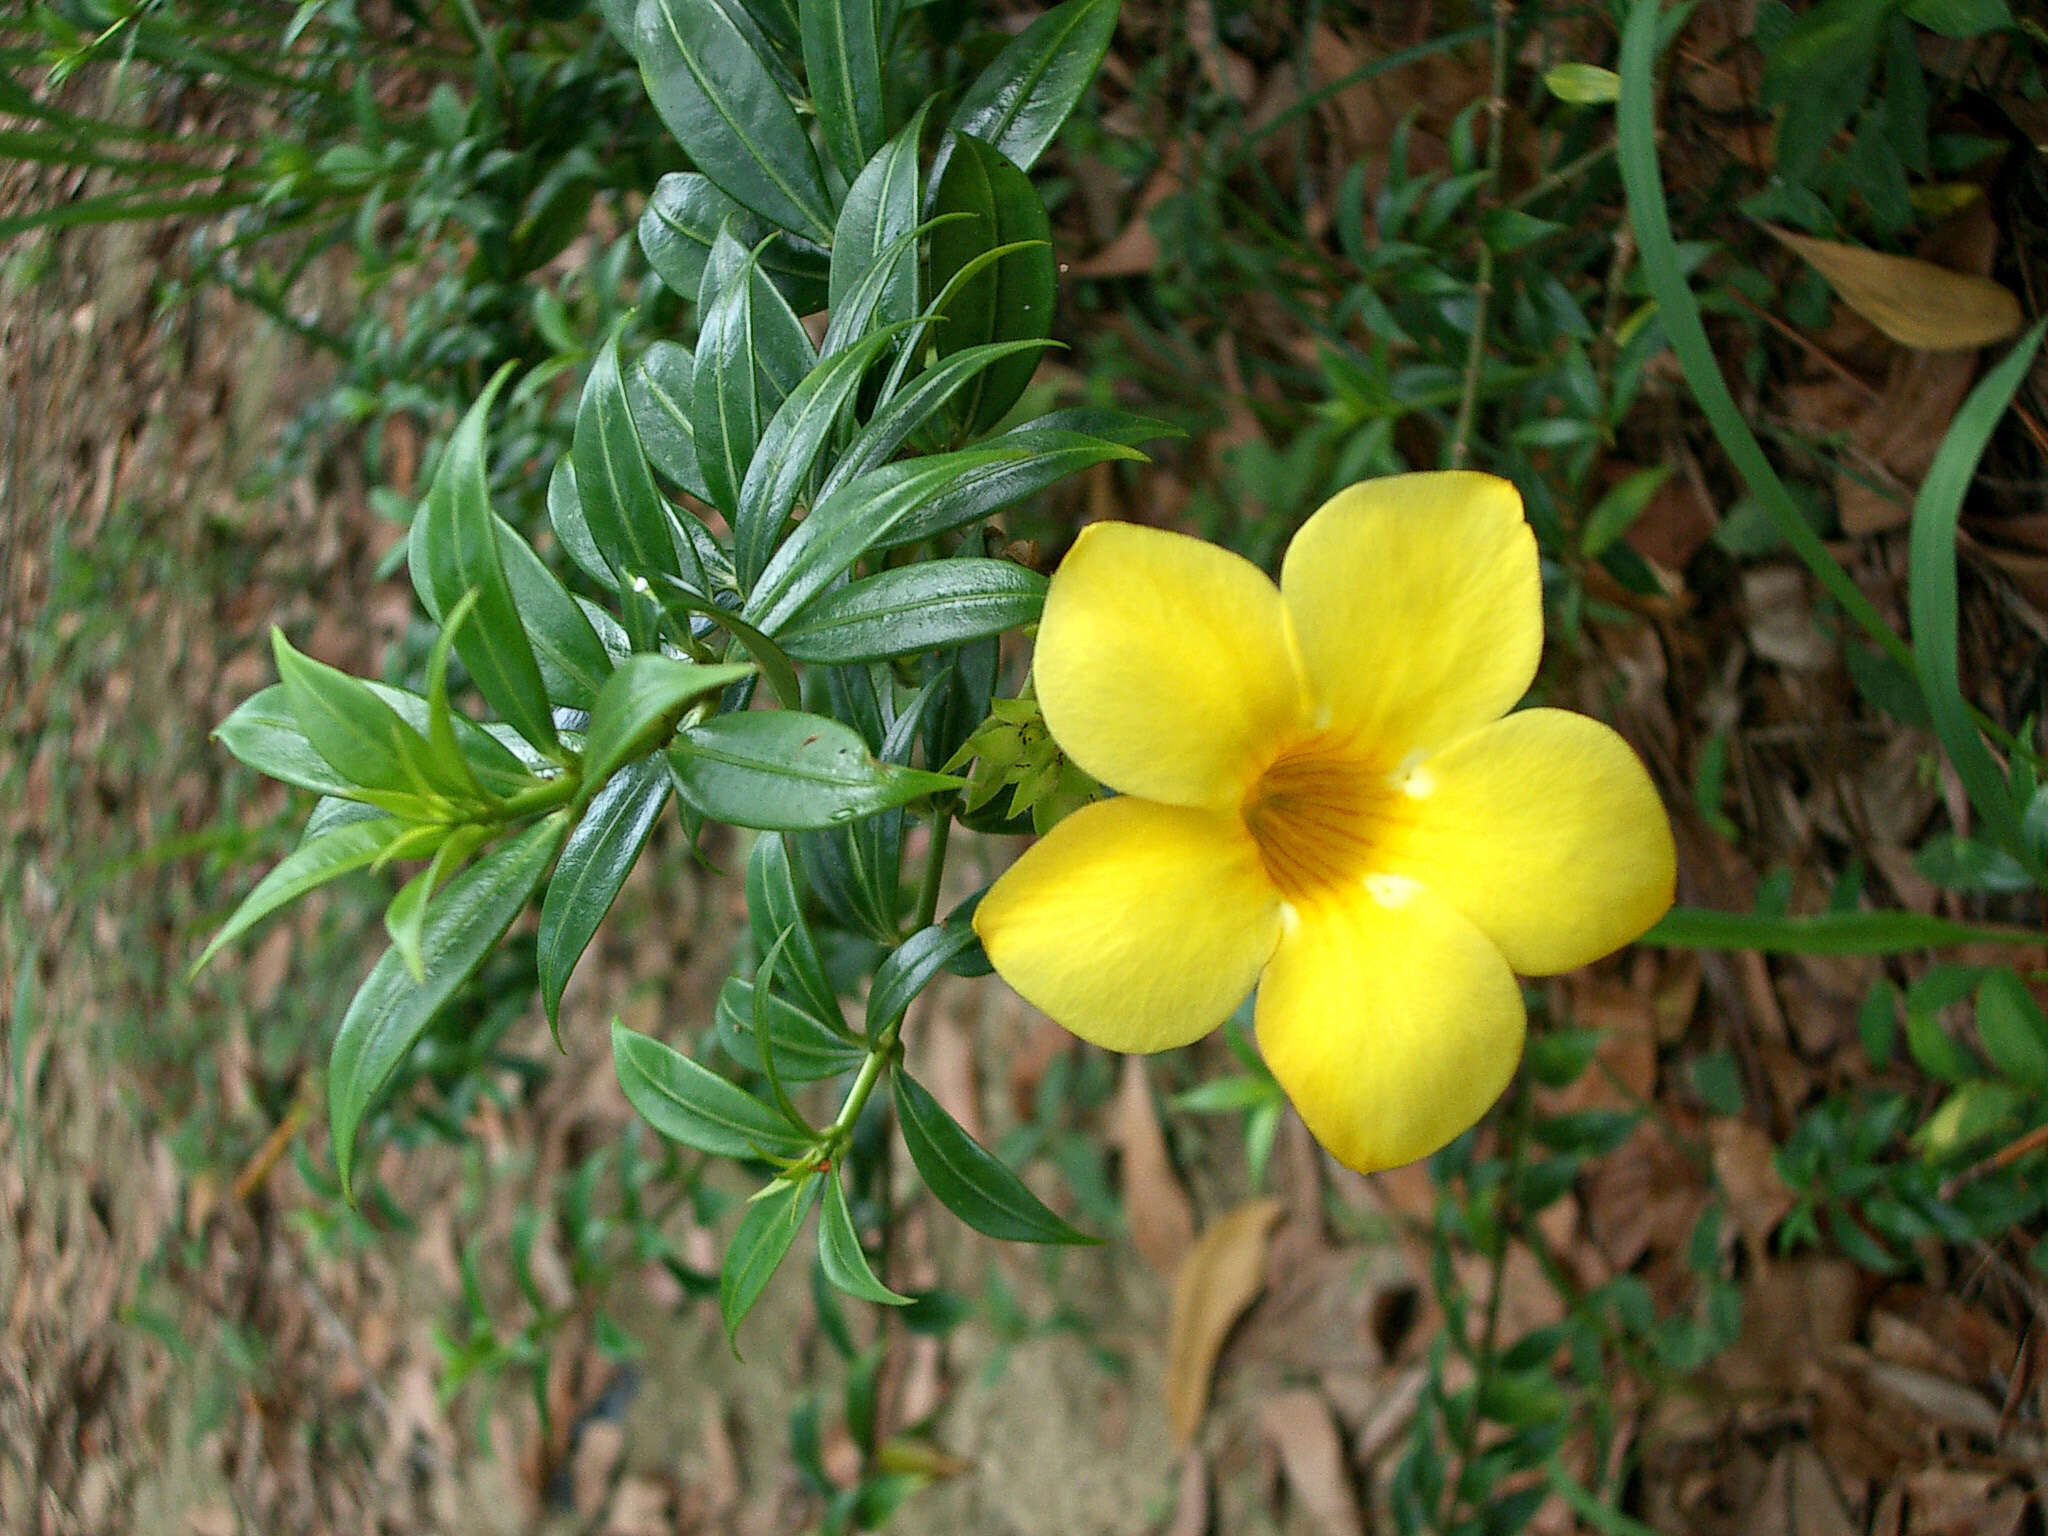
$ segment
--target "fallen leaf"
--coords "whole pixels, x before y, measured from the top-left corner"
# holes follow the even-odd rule
[[[1173,1168],[1159,1123],[1143,1058],[1135,1055],[1123,1059],[1118,1093],[1110,1115],[1110,1135],[1120,1154],[1120,1188],[1132,1239],[1140,1254],[1161,1274],[1173,1274],[1194,1240],[1194,1217],[1191,1203]]]
[[[1767,223],[1764,228],[1814,267],[1848,306],[1901,345],[1927,350],[1966,350],[1988,345],[2017,334],[2025,319],[2013,293],[1991,279],[1954,271],[1917,258],[1896,256],[1801,235]]]
[[[1859,1536],[1860,1526],[1852,1520],[1827,1466],[1810,1444],[1796,1442],[1781,1449],[1771,1462],[1762,1485],[1741,1526],[1748,1536]]]
[[[1327,1402],[1314,1390],[1298,1389],[1269,1398],[1260,1408],[1260,1429],[1278,1452],[1287,1484],[1314,1527],[1327,1536],[1354,1536],[1363,1528],[1361,1512],[1350,1480],[1338,1434]]]
[[[1269,1235],[1283,1208],[1280,1202],[1269,1198],[1244,1203],[1204,1230],[1178,1270],[1172,1301],[1164,1389],[1168,1418],[1178,1447],[1192,1445],[1209,1401],[1212,1372],[1225,1337],[1262,1288]]]
[[[1708,1128],[1714,1176],[1729,1199],[1731,1212],[1753,1254],[1766,1254],[1770,1233],[1796,1204],[1796,1198],[1777,1171],[1773,1144],[1767,1133],[1747,1120],[1722,1117],[1711,1122]]]

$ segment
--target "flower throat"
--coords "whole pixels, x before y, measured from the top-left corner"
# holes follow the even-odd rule
[[[1282,751],[1255,780],[1240,805],[1243,821],[1259,851],[1265,871],[1285,899],[1296,904],[1355,886],[1373,871],[1374,853],[1403,811],[1404,794],[1385,769],[1349,739],[1324,733],[1302,739]]]

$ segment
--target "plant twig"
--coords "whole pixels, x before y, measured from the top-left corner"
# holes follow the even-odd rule
[[[1484,361],[1487,324],[1494,279],[1494,255],[1483,224],[1479,231],[1478,269],[1474,285],[1475,304],[1462,379],[1459,404],[1447,455],[1449,468],[1465,468],[1470,456],[1470,437],[1476,412],[1481,369]],[[1496,204],[1503,151],[1508,32],[1513,0],[1494,0],[1490,96],[1487,103],[1488,125],[1484,169],[1486,177],[1481,204],[1483,211],[1491,211]]]

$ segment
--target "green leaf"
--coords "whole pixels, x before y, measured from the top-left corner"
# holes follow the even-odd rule
[[[874,547],[883,549],[921,542],[967,525],[1014,504],[1064,478],[1099,463],[1114,460],[1145,462],[1147,456],[1138,450],[1110,440],[1059,429],[1035,427],[1027,424],[962,452],[977,457],[947,485],[900,521],[892,523]],[[917,462],[933,465],[950,456],[934,456]]]
[[[1982,981],[1977,997],[1976,1028],[1986,1057],[2005,1079],[2035,1089],[2048,1088],[2048,1019],[2024,983],[2012,971],[2000,968],[1989,972]]]
[[[839,1176],[834,1170],[820,1180],[825,1186],[819,1230],[819,1256],[826,1279],[838,1290],[862,1300],[885,1305],[910,1305],[913,1299],[890,1290],[875,1276],[863,1250]]]
[[[583,511],[572,459],[566,456],[558,459],[550,476],[547,493],[548,517],[558,542],[575,566],[598,587],[611,593],[618,590],[618,579],[599,547]]]
[[[1029,170],[1058,132],[1100,67],[1115,30],[1118,0],[1069,0],[1038,18],[1009,44],[971,85],[952,116],[952,128],[995,147],[1020,171]]]
[[[347,821],[305,841],[278,863],[247,895],[187,972],[188,979],[199,972],[218,952],[275,911],[313,890],[345,874],[374,865],[394,838],[407,829],[407,822],[377,814],[373,819]]]
[[[396,948],[385,952],[355,995],[337,1033],[328,1069],[329,1108],[337,1169],[345,1191],[352,1191],[356,1133],[364,1114],[436,1014],[497,944],[541,881],[566,829],[559,815],[536,824],[459,875],[429,905],[419,947],[426,980],[415,983]]]
[[[1580,530],[1580,551],[1588,559],[1597,559],[1633,525],[1671,474],[1669,465],[1657,465],[1631,474],[1610,488],[1587,515]]]
[[[2039,934],[2028,930],[1972,926],[1920,914],[1893,911],[1828,913],[1802,917],[1779,917],[1676,907],[1637,941],[1642,944],[1715,950],[1844,955],[1880,955],[1973,942],[2025,945],[2039,943]]]
[[[865,1020],[868,1039],[874,1040],[906,1013],[909,1007],[930,981],[954,958],[978,942],[970,923],[932,924],[908,937],[882,961],[875,974],[867,1002]]]
[[[1620,92],[1619,76],[1612,70],[1582,62],[1567,62],[1551,67],[1542,77],[1546,88],[1559,100],[1576,105],[1606,105],[1618,100]]]
[[[731,219],[739,242],[746,248],[760,247],[774,227],[750,214],[698,173],[672,173],[661,178],[639,223],[639,239],[649,263],[664,284],[684,300],[695,302],[701,291],[703,271],[721,228]],[[818,249],[791,236],[769,243],[762,255],[763,270],[799,313],[810,313],[827,306],[827,259]]]
[[[1906,1021],[1906,1038],[1909,1052],[1916,1064],[1929,1075],[1950,1083],[1958,1083],[1980,1075],[1973,1057],[1943,1028],[1935,1009],[1912,1006],[1910,998]]]
[[[725,9],[709,0],[640,0],[635,19],[635,50],[649,98],[694,165],[728,195],[777,226],[828,243],[832,232],[831,203],[810,141],[792,103],[774,77],[763,52]]]
[[[1041,575],[1005,560],[961,558],[893,568],[829,591],[811,603],[777,638],[787,653],[799,661],[836,664],[880,659],[951,647],[1037,621],[1048,583]]]
[[[799,319],[760,269],[758,255],[739,245],[730,228],[722,232],[706,274],[700,312],[691,416],[696,426],[699,461],[711,504],[732,515],[752,457],[768,422],[816,364],[815,353]]]
[[[663,761],[653,756],[622,767],[594,797],[566,841],[543,900],[538,933],[536,963],[544,1010],[559,1045],[559,1005],[569,978],[637,860],[672,791]]]
[[[922,190],[919,160],[920,141],[929,109],[928,101],[894,137],[865,164],[850,186],[834,229],[829,274],[829,303],[836,328],[855,291],[873,279],[888,252],[884,284],[873,311],[873,324],[887,325],[912,319],[918,312],[918,259],[914,244],[899,244],[918,227]]]
[[[851,728],[822,716],[781,710],[722,715],[685,729],[668,755],[680,796],[694,809],[712,820],[767,830],[803,830],[834,826],[903,804],[922,795],[957,787],[958,779],[880,763]]]
[[[671,511],[656,486],[639,439],[621,372],[617,331],[613,331],[595,359],[578,406],[572,449],[575,489],[582,516],[601,555],[622,584],[651,580],[658,573],[677,574],[703,589],[706,579],[691,545],[678,543],[671,530]]]
[[[778,407],[751,452],[737,493],[733,543],[734,566],[741,591],[748,591],[766,565],[805,484],[867,372],[894,338],[891,330],[873,331],[853,346],[823,360],[805,376]]]
[[[818,1081],[856,1070],[866,1058],[866,1049],[795,1003],[771,993],[763,1001],[756,982],[733,976],[722,986],[715,1009],[721,1044],[734,1059],[751,1071],[764,1071],[764,1062],[757,1036],[759,1023],[767,1027],[776,1072],[790,1081]]]
[[[1945,37],[1960,39],[1973,38],[1992,31],[2013,27],[2014,19],[2006,0],[1906,0],[1903,13],[1913,21]]]
[[[662,1136],[710,1155],[752,1160],[763,1156],[790,1157],[801,1151],[809,1138],[765,1103],[666,1044],[630,1030],[615,1020],[611,1029],[615,1069],[628,1103]]]
[[[574,597],[510,523],[493,516],[499,555],[518,615],[522,619],[549,698],[569,707],[587,711],[614,667],[609,652]]]
[[[937,348],[941,356],[991,342],[1045,338],[1049,334],[1056,295],[1056,270],[1045,209],[1028,177],[1000,153],[972,135],[960,135],[938,184],[932,211],[939,216],[966,214],[933,229],[930,248],[931,283],[941,295]],[[1036,359],[1020,355],[984,369],[952,402],[952,413],[966,433],[986,431],[1005,415],[1031,379]],[[945,294],[951,280],[987,251],[1029,241],[967,279]]]
[[[727,1250],[720,1277],[720,1309],[729,1342],[735,1342],[738,1329],[783,1260],[819,1192],[819,1179],[808,1174],[794,1181],[778,1180],[751,1200]]]
[[[1048,343],[1028,340],[969,347],[934,364],[889,398],[840,454],[820,487],[819,500],[858,476],[884,464],[901,444],[933,418],[976,374],[1003,359],[1029,353],[1036,356]]]
[[[243,702],[212,733],[239,761],[276,780],[332,798],[361,800],[360,788],[338,773],[314,747],[299,724],[282,684],[269,686]],[[409,793],[381,796],[398,815],[425,809],[417,797]]]
[[[618,666],[594,703],[583,749],[582,768],[586,792],[593,795],[623,764],[665,746],[690,703],[755,674],[750,665],[704,666],[652,653],[633,655]]]
[[[1098,1241],[1072,1227],[1040,1202],[1014,1173],[985,1149],[945,1112],[930,1093],[899,1068],[892,1072],[892,1092],[902,1134],[913,1163],[933,1194],[968,1225],[990,1236],[1012,1241],[1089,1245]]]
[[[436,616],[452,610],[470,591],[476,594],[470,619],[455,632],[454,647],[488,704],[540,751],[552,754],[558,746],[548,694],[501,558],[495,518],[489,499],[486,434],[491,405],[511,370],[509,363],[499,371],[463,418],[442,455],[429,491],[413,524],[409,550],[413,584]]]
[[[501,797],[518,794],[534,787],[538,776],[555,767],[508,727],[499,724],[481,725],[455,713],[448,721],[469,773],[479,782],[487,793]],[[424,734],[432,728],[432,702],[407,690],[365,679],[363,684],[373,696],[386,705],[414,732]]]
[[[843,175],[856,176],[883,140],[885,95],[882,76],[882,20],[876,0],[800,0],[802,54],[813,105],[828,148]]]
[[[699,461],[695,428],[690,414],[694,399],[694,359],[689,349],[670,341],[654,341],[626,375],[629,407],[646,456],[655,469],[681,489],[703,501],[711,501]]]
[[[691,615],[704,615],[736,641],[756,663],[782,707],[793,709],[801,706],[801,684],[785,651],[718,601],[694,593],[674,578],[663,577],[653,587],[653,595],[678,631],[689,631]]]
[[[347,784],[367,790],[440,797],[459,804],[472,801],[475,794],[464,776],[441,765],[424,736],[358,679],[298,653],[275,627],[271,635],[277,668],[294,717],[307,740]]]
[[[2004,775],[1985,744],[1961,690],[1958,651],[1956,540],[1961,507],[1986,444],[2031,364],[2048,325],[2046,320],[2031,328],[1969,394],[1940,445],[1916,496],[1911,525],[1908,606],[1919,679],[1938,735],[1991,841],[2023,863],[2037,880],[2048,882],[2048,868],[2021,835],[2019,816]]]
[[[779,835],[757,837],[749,856],[745,878],[746,903],[755,951],[765,955],[778,940],[782,943],[780,974],[791,981],[808,1011],[823,1021],[841,1019],[838,999],[803,913],[785,842]]]

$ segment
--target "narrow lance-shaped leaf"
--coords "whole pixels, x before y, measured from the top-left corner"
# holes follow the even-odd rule
[[[559,1046],[559,1006],[569,978],[638,859],[671,793],[665,764],[656,756],[621,768],[591,802],[566,841],[543,901],[537,940],[536,963],[544,1009]]]
[[[496,515],[492,520],[507,581],[530,642],[550,699],[572,708],[587,710],[614,666],[600,636],[573,596],[518,532]]]
[[[932,1193],[966,1224],[990,1236],[1009,1241],[1080,1244],[1099,1241],[1073,1228],[1036,1198],[1015,1173],[988,1152],[949,1116],[925,1088],[900,1069],[891,1072],[893,1097],[905,1144],[917,1169]]]
[[[1029,170],[1059,130],[1098,71],[1113,39],[1119,0],[1068,0],[1040,17],[1011,41],[969,88],[952,116],[952,127],[998,148],[1019,170]]]
[[[706,579],[690,548],[679,549],[670,529],[669,515],[643,452],[623,381],[616,330],[601,348],[593,364],[578,407],[572,449],[575,491],[582,517],[601,555],[622,584],[651,580],[656,573],[678,574],[702,589]]]
[[[441,458],[433,482],[412,528],[409,551],[413,583],[433,613],[447,613],[469,593],[476,594],[470,618],[455,634],[454,646],[483,696],[497,713],[540,751],[552,754],[558,747],[548,695],[500,556],[488,486],[486,433],[491,405],[510,372],[509,364],[497,374],[462,419]]]
[[[722,604],[692,592],[672,578],[663,578],[651,592],[669,618],[674,632],[709,633],[705,626],[692,624],[692,616],[700,616],[732,637],[756,664],[782,707],[791,710],[801,706],[801,685],[794,668],[781,648]]]
[[[888,1289],[874,1274],[859,1239],[845,1193],[836,1170],[821,1177],[825,1186],[819,1229],[819,1256],[826,1279],[836,1288],[859,1299],[886,1305],[909,1305],[913,1299]]]
[[[751,1200],[728,1248],[721,1271],[720,1308],[729,1343],[736,1340],[737,1331],[788,1252],[819,1192],[817,1177],[805,1175],[776,1182]]]
[[[611,1030],[615,1069],[627,1101],[661,1136],[715,1156],[752,1159],[767,1155],[793,1158],[809,1140],[807,1132],[791,1125],[769,1105],[666,1044],[626,1028],[615,1019]]]
[[[722,715],[684,729],[668,756],[679,793],[684,801],[710,819],[767,830],[805,830],[843,824],[930,793],[957,788],[958,779],[880,763],[851,728],[822,716],[780,710]]]
[[[812,146],[792,103],[773,75],[762,50],[715,0],[641,0],[636,13],[636,53],[650,100],[693,163],[730,196],[778,226],[826,243],[831,235],[830,204]]]
[[[586,794],[593,795],[622,765],[665,744],[689,703],[753,675],[755,669],[747,665],[703,666],[647,652],[630,657],[615,670],[594,704],[581,760]]]
[[[871,1040],[903,1016],[918,995],[952,958],[972,947],[977,940],[972,927],[964,923],[933,924],[913,934],[886,957],[876,971],[866,1010],[867,1033]]]
[[[919,222],[922,193],[919,163],[920,141],[929,111],[929,101],[856,175],[840,211],[833,236],[828,295],[835,323],[855,289],[874,273],[878,265]],[[874,311],[874,321],[884,324],[909,319],[917,313],[917,253],[913,250],[887,260],[886,283]]]
[[[685,300],[695,300],[700,294],[703,272],[720,229],[731,219],[739,242],[747,248],[761,247],[775,227],[746,211],[699,173],[672,173],[661,178],[639,223],[639,239],[649,263],[665,285]],[[828,306],[828,258],[817,247],[786,232],[783,238],[767,245],[762,254],[762,269],[799,313],[810,313]]]
[[[857,1069],[867,1056],[864,1047],[778,993],[771,993],[764,998],[758,982],[735,976],[727,980],[718,995],[716,1016],[721,1044],[734,1059],[751,1071],[764,1071],[764,1054],[759,1040],[765,1024],[775,1067],[781,1077],[796,1082],[824,1080]]]
[[[345,822],[303,843],[279,863],[250,891],[191,967],[188,977],[202,969],[218,952],[274,912],[303,895],[346,874],[372,865],[407,824],[399,819],[378,815],[374,819]]]
[[[419,946],[427,980],[416,984],[395,948],[386,952],[357,991],[337,1033],[329,1065],[328,1094],[337,1168],[345,1191],[352,1188],[356,1133],[364,1114],[434,1017],[498,942],[541,881],[566,829],[566,821],[557,815],[535,825],[454,879],[429,907]]]
[[[963,213],[971,217],[935,228],[931,244],[932,283],[942,290],[951,276],[993,247],[1030,242],[961,285],[946,302],[936,341],[941,355],[989,342],[1043,338],[1049,334],[1056,291],[1056,271],[1046,210],[1029,178],[1003,155],[971,135],[960,135],[936,191],[933,211],[940,215]],[[984,370],[955,400],[955,417],[969,433],[989,429],[1011,408],[1029,381],[1036,362],[1019,356]]]
[[[790,656],[804,662],[842,664],[951,648],[1037,621],[1043,604],[1047,581],[1033,571],[1001,559],[963,558],[897,567],[825,592],[780,633],[779,640]]]
[[[700,466],[711,504],[730,514],[736,509],[739,490],[767,423],[815,365],[815,354],[798,318],[760,270],[757,254],[742,249],[729,228],[722,234],[706,271],[695,360],[691,416],[695,425]]]
[[[854,478],[884,464],[901,444],[931,420],[975,375],[1005,358],[1042,351],[1049,343],[1042,339],[973,346],[951,355],[918,373],[876,412],[837,457],[817,492],[821,500]]]
[[[681,489],[703,501],[711,501],[699,462],[695,426],[690,414],[694,398],[694,360],[690,350],[665,339],[651,344],[626,375],[629,406],[645,452],[654,468]]]
[[[802,53],[813,102],[829,151],[846,177],[857,176],[883,138],[885,95],[882,76],[882,36],[878,0],[800,0]]]
[[[271,635],[277,668],[293,714],[308,741],[348,784],[366,789],[437,796],[462,804],[474,795],[464,775],[441,769],[424,735],[405,721],[361,680],[298,653],[275,628]]]
[[[816,1017],[827,1021],[840,1019],[839,1003],[802,910],[785,842],[780,836],[770,835],[757,838],[749,856],[745,878],[746,901],[751,933],[757,952],[763,953],[785,933],[781,974],[791,979],[801,1000]]]

